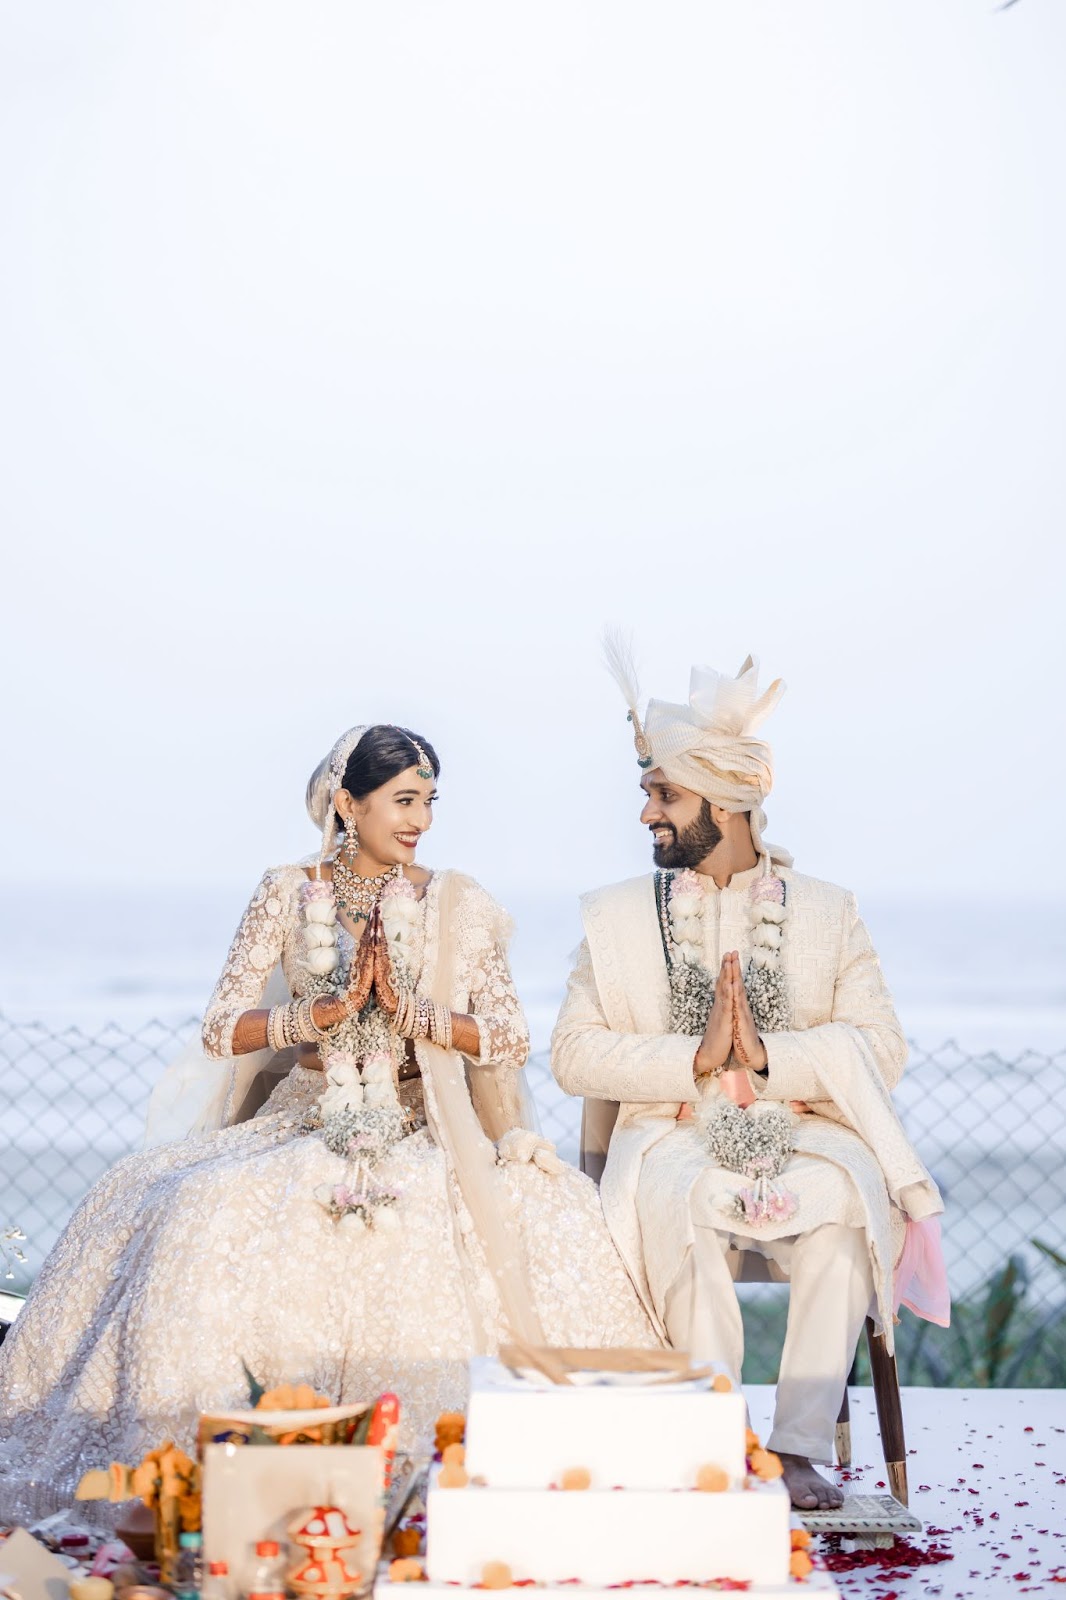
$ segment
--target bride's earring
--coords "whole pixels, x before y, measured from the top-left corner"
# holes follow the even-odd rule
[[[344,838],[343,853],[353,862],[359,847],[359,839],[356,824],[353,817],[345,817],[344,822]]]

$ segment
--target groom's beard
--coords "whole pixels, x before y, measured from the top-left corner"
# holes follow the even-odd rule
[[[669,836],[655,841],[653,849],[653,860],[656,867],[672,869],[696,868],[723,838],[722,833],[713,820],[710,804],[705,798],[701,803],[700,812],[693,822],[679,833],[671,827]]]

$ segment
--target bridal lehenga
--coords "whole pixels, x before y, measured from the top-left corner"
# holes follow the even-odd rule
[[[200,1411],[247,1402],[243,1363],[265,1384],[306,1381],[339,1403],[395,1390],[404,1405],[401,1444],[410,1448],[442,1410],[463,1405],[467,1357],[494,1349],[508,1332],[561,1345],[652,1345],[655,1335],[606,1232],[596,1189],[522,1125],[518,1088],[529,1039],[506,956],[507,918],[481,887],[455,873],[436,873],[411,918],[411,964],[420,988],[477,1019],[481,1058],[470,1065],[452,1051],[420,1042],[416,1070],[399,1085],[406,1131],[374,1167],[373,1182],[391,1201],[377,1212],[359,1212],[348,1156],[328,1148],[321,1124],[322,1072],[294,1065],[250,1120],[235,1122],[252,1063],[229,1057],[237,1017],[261,1004],[276,968],[295,997],[306,989],[305,869],[290,865],[267,873],[245,914],[205,1019],[204,1034],[214,1077],[199,1131],[123,1159],[90,1191],[55,1247],[0,1355],[0,1522],[38,1517],[69,1504],[84,1469],[126,1460],[168,1437],[189,1448]],[[352,961],[355,940],[337,923],[341,977]]]

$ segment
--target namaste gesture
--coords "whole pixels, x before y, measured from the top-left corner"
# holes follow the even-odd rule
[[[716,1075],[726,1070],[762,1070],[767,1064],[766,1050],[755,1024],[743,982],[738,951],[730,951],[723,957],[715,989],[714,1000],[696,1056],[696,1071],[699,1076]]]
[[[389,1017],[395,1016],[397,997],[392,977],[391,960],[379,906],[375,906],[368,919],[353,958],[348,987],[344,994],[321,997],[316,1003],[315,1017],[320,1026],[329,1028],[362,1011],[373,993],[381,1010]]]
[[[731,1000],[732,1052],[736,1065],[744,1069],[760,1071],[767,1066],[767,1053],[763,1041],[756,1028],[742,976],[738,951],[726,953],[722,965],[722,973],[728,966]]]
[[[381,1010],[388,1016],[394,1016],[397,1008],[397,996],[392,976],[391,960],[379,905],[375,905],[368,919],[354,957],[348,990],[343,998],[347,1015],[354,1015],[363,1010],[373,993]]]

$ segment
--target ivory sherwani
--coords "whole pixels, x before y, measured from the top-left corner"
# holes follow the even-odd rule
[[[595,1166],[596,1135],[610,1134],[601,1188],[604,1211],[615,1242],[659,1330],[665,1330],[667,1298],[690,1255],[697,1228],[727,1233],[738,1248],[753,1248],[832,1224],[863,1229],[871,1264],[876,1310],[892,1347],[892,1268],[901,1251],[908,1217],[925,1218],[942,1210],[937,1188],[909,1144],[889,1097],[906,1064],[906,1045],[877,958],[850,892],[781,867],[789,908],[782,958],[793,1008],[790,1031],[764,1034],[769,1075],[749,1074],[756,1096],[783,1102],[806,1101],[811,1114],[799,1116],[784,1181],[800,1202],[792,1220],[747,1227],[733,1216],[732,1200],[747,1180],[716,1166],[696,1125],[675,1120],[681,1105],[698,1098],[692,1069],[697,1039],[668,1032],[669,983],[657,917],[653,874],[592,892],[581,900],[585,936],[552,1040],[552,1070],[566,1092],[587,1097],[586,1128]],[[749,890],[761,866],[735,876],[724,890],[705,877],[704,962],[715,973],[725,952],[737,949],[744,970],[750,951]],[[715,1079],[702,1093],[721,1093]]]

